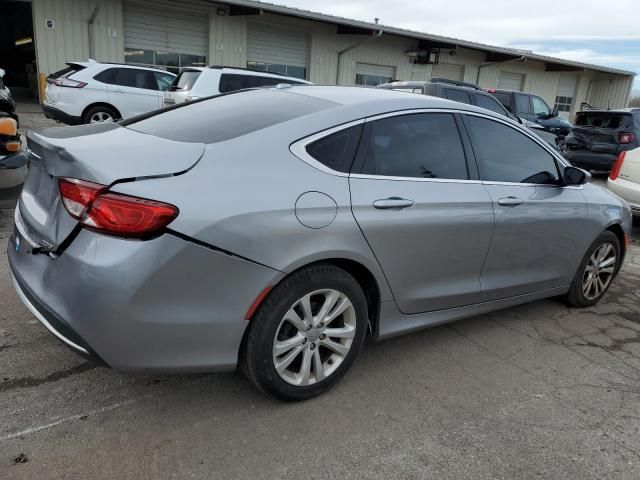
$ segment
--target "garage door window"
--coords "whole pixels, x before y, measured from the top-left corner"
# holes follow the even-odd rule
[[[284,75],[295,78],[306,79],[307,69],[303,67],[283,64],[276,64],[250,61],[246,63],[248,68],[255,70]]]
[[[376,86],[382,84],[391,82],[393,80],[395,73],[395,68],[391,67],[358,63],[356,66],[356,71],[355,84],[366,86]]]
[[[180,67],[199,66],[206,66],[206,57],[197,55],[140,49],[130,48],[125,48],[125,59],[126,63],[137,64],[141,64],[163,68],[178,74]]]

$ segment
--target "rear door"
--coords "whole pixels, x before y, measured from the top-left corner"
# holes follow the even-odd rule
[[[161,101],[163,93],[159,90],[158,83],[152,71],[134,68],[111,68],[107,78],[109,102],[117,108],[123,118],[126,118],[158,109],[161,105]]]
[[[407,314],[450,308],[481,301],[480,272],[489,247],[494,222],[490,196],[477,178],[477,172],[468,166],[456,116],[450,112],[426,113],[398,113],[368,122],[350,181],[353,214],[379,262],[389,282],[399,309]]]
[[[546,148],[519,129],[497,119],[474,114],[465,114],[464,118],[469,132],[483,185],[491,196],[495,213],[495,228],[491,246],[482,272],[481,281],[486,300],[505,298],[556,287],[568,287],[589,241],[581,233],[587,220],[587,209],[581,187],[561,185],[557,161]]]

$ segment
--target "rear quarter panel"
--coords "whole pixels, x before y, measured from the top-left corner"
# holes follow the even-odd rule
[[[125,183],[114,186],[116,191],[172,203],[180,209],[180,215],[168,228],[180,233],[286,273],[313,262],[333,258],[349,259],[364,265],[375,277],[379,285],[382,301],[393,300],[381,269],[356,223],[351,211],[348,178],[323,172],[307,164],[293,155],[285,138],[298,139],[292,131],[304,131],[309,129],[288,121],[290,127],[273,127],[222,143],[208,145],[200,162],[191,170],[181,176]],[[310,228],[302,224],[296,215],[296,201],[305,192],[321,192],[333,199],[338,208],[305,205],[305,213],[310,216],[336,216],[325,228]]]

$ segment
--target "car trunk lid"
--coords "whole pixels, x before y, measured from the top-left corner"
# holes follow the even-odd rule
[[[30,167],[18,204],[16,219],[17,226],[30,242],[48,251],[56,251],[78,224],[66,211],[60,197],[58,181],[59,177],[69,177],[107,185],[123,182],[178,175],[190,169],[202,156],[205,146],[201,144],[179,142],[139,133],[112,123],[51,129],[39,133],[29,132],[27,139]]]

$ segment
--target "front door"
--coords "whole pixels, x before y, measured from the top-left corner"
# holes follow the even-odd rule
[[[159,108],[163,92],[159,91],[158,87],[158,83],[152,71],[134,68],[126,68],[115,68],[108,87],[109,102],[117,108],[123,118],[128,118],[132,116],[155,110]]]
[[[456,118],[452,113],[418,113],[393,116],[370,122],[365,130],[364,152],[359,153],[363,163],[350,177],[350,183],[353,213],[386,276],[399,309],[407,314],[450,308],[481,301],[480,273],[490,244],[494,220],[490,196],[482,184],[470,176]]]
[[[531,138],[513,127],[493,119],[471,115],[464,115],[469,131],[481,178],[492,199],[495,213],[495,228],[492,243],[482,272],[481,281],[487,300],[509,297],[569,285],[576,271],[577,265],[587,246],[580,234],[587,221],[587,207],[580,187],[562,186],[557,162],[547,150]]]

